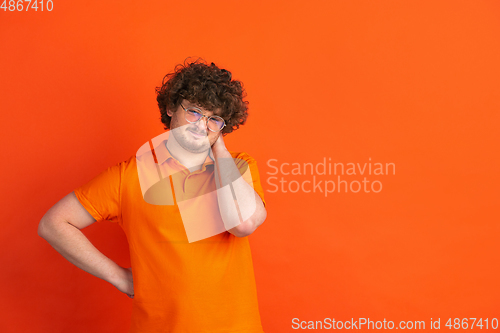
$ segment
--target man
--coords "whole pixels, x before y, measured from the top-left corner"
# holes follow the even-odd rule
[[[131,332],[215,332],[262,333],[250,249],[247,237],[266,219],[265,203],[255,161],[247,154],[227,151],[222,137],[245,123],[247,116],[247,102],[243,100],[245,93],[239,81],[232,80],[231,73],[212,64],[196,61],[177,66],[174,72],[166,76],[161,87],[157,88],[157,99],[163,124],[169,131],[153,139],[142,147],[135,156],[108,169],[88,183],[69,194],[50,209],[40,221],[38,233],[69,261],[85,271],[109,282],[122,292],[134,299]],[[99,220],[115,221],[120,224],[128,238],[132,268],[122,268],[96,249],[79,230]]]

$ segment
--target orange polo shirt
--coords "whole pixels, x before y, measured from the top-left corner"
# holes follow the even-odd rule
[[[160,168],[172,175],[173,182],[185,183],[195,179],[193,186],[175,186],[175,201],[173,205],[155,205],[146,202],[141,191],[135,156],[106,170],[89,182],[74,191],[79,201],[96,220],[107,220],[119,223],[128,238],[134,283],[134,293],[131,332],[210,333],[262,333],[251,254],[248,237],[238,238],[226,231],[205,239],[189,243],[177,203],[184,196],[192,197],[197,188],[202,192],[215,187],[213,161],[208,157],[202,169],[192,173],[171,156],[163,142],[154,148],[155,158]],[[230,152],[232,156],[246,162],[250,169],[252,186],[265,204],[258,171],[255,160],[247,154]],[[235,162],[238,168],[242,167],[242,163]],[[182,193],[182,187],[191,193]]]

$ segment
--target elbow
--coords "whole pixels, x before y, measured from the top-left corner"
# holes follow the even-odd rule
[[[48,230],[47,232],[48,227],[47,224],[48,224],[47,220],[44,215],[40,221],[38,225],[38,231],[37,229],[38,236],[42,237],[42,238],[46,239]]]
[[[253,233],[255,230],[252,230],[245,225],[243,224],[241,224],[229,230],[228,231],[228,232],[237,237],[241,238],[246,237]]]
[[[229,232],[237,237],[246,237],[250,235],[255,232],[255,231],[265,220],[267,216],[267,213],[264,209],[263,212],[257,216],[253,216],[239,225],[227,231],[229,231]]]
[[[53,220],[49,218],[47,214],[43,216],[38,225],[38,229],[37,231],[38,235],[48,241],[54,233],[56,230],[57,225],[55,224]]]
[[[247,221],[230,230],[228,231],[231,233],[235,236],[240,238],[249,236],[250,235],[256,230],[250,223],[247,223],[250,221]]]

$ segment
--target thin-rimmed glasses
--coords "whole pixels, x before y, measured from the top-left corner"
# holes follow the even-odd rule
[[[224,119],[218,116],[205,116],[202,111],[198,108],[194,107],[190,107],[186,108],[181,104],[180,104],[185,112],[185,119],[190,123],[196,123],[203,117],[207,118],[206,123],[208,129],[213,132],[219,132],[225,127],[225,123]]]

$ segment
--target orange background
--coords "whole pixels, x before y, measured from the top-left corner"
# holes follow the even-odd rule
[[[53,12],[0,12],[0,121],[3,151],[1,203],[4,214],[0,236],[0,332],[127,332],[133,301],[110,285],[70,265],[37,234],[38,221],[56,201],[107,168],[133,155],[142,144],[163,131],[153,91],[165,74],[188,56],[199,56],[230,70],[246,86],[251,113],[247,125],[224,139],[230,150],[247,152],[258,161],[268,209],[268,220],[250,237],[263,327],[266,332],[292,332],[292,319],[309,320],[367,318],[374,320],[426,320],[441,318],[441,330],[447,318],[500,318],[498,191],[499,187],[500,5],[494,1],[252,1],[54,1]],[[270,193],[268,160],[277,159],[279,163],[320,163],[325,158],[344,163],[396,163],[396,175],[369,177],[384,183],[381,193],[337,193],[327,196],[316,193]],[[125,236],[118,226],[104,221],[83,230],[97,248],[121,265],[130,264]],[[289,180],[311,180],[311,176],[282,176]],[[344,177],[362,181],[362,176]]]

